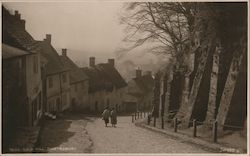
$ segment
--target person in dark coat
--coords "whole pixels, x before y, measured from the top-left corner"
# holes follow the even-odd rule
[[[106,128],[107,126],[107,125],[109,122],[110,112],[108,107],[106,107],[102,114],[102,119],[104,120],[105,124]]]
[[[110,116],[111,116],[111,121],[112,127],[116,127],[117,121],[117,114],[115,109],[113,108],[112,108]]]

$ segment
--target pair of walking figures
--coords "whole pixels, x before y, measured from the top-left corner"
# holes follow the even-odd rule
[[[102,119],[104,120],[106,128],[107,126],[108,128],[109,118],[111,118],[111,121],[112,127],[116,127],[117,121],[117,113],[115,109],[113,107],[110,111],[109,107],[106,107],[102,114]]]

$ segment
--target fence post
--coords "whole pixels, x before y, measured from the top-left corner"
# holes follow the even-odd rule
[[[137,114],[138,116],[138,120],[140,116],[139,111],[138,110]]]
[[[132,113],[132,123],[134,123],[134,115]]]
[[[154,123],[153,124],[155,128],[156,126],[156,117],[154,115]]]
[[[147,116],[148,124],[149,126],[151,121],[151,116]]]
[[[137,119],[137,115],[135,111],[135,116],[134,114],[135,120]]]
[[[145,110],[144,109],[144,119],[146,116]]]
[[[193,121],[193,137],[196,137],[197,135],[197,123],[195,118]]]
[[[174,132],[177,132],[177,118],[174,118]]]
[[[216,143],[217,143],[217,131],[218,125],[217,121],[214,121],[213,126],[213,142]]]
[[[161,124],[163,130],[164,128],[164,118],[163,115],[161,119],[162,121],[162,126]]]

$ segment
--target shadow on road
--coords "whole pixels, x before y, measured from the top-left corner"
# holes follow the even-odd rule
[[[94,119],[95,121],[97,117],[91,116],[90,118],[87,114],[68,112],[63,112],[65,113],[57,114],[57,118],[54,120],[45,120],[44,124],[41,129],[40,133],[39,138],[35,147],[34,152],[37,153],[90,153],[92,150],[93,143],[86,130],[85,129],[86,125],[90,122],[94,122]]]
[[[73,121],[67,121],[63,119],[58,119],[60,120],[56,120],[52,121],[52,120],[46,122],[43,128],[42,129],[39,140],[39,142],[36,147],[35,150],[35,152],[48,152],[48,150],[53,150],[53,148],[57,147],[68,140],[71,137],[76,133],[74,132],[69,132],[68,129]]]
[[[67,113],[66,113],[62,115],[59,117],[60,119],[73,120],[85,120],[89,122],[93,122],[96,118],[100,118],[100,116],[91,114],[85,114],[79,113],[69,112]]]

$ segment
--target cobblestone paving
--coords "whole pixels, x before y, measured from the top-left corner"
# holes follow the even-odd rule
[[[118,117],[118,123],[117,128],[107,127],[104,126],[104,122],[100,118],[96,118],[93,122],[88,122],[86,128],[91,138],[94,143],[92,152],[95,153],[206,153],[208,152],[195,146],[190,144],[184,143],[180,141],[169,138],[167,136],[160,134],[138,127],[131,123],[131,117]]]

